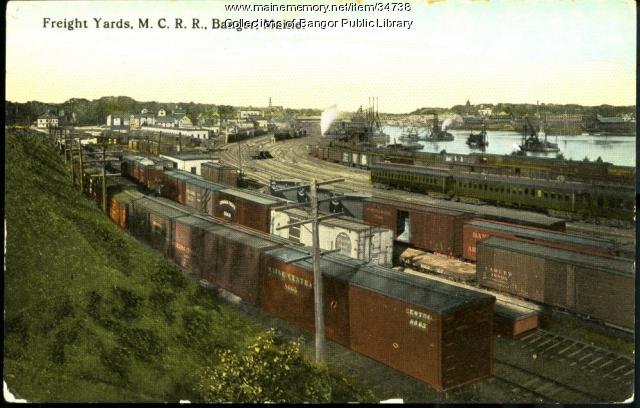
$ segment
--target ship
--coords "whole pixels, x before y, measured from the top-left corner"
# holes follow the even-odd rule
[[[433,125],[430,132],[426,136],[425,140],[431,142],[450,141],[454,141],[454,136],[450,133],[446,131],[445,125],[440,128],[438,120],[438,114],[434,112],[430,112],[433,116]]]
[[[381,123],[376,103],[373,98],[369,98],[369,108],[365,109],[360,107],[350,120],[337,120],[332,123],[324,134],[324,136],[332,138],[339,141],[348,142],[357,145],[373,145],[386,143],[388,139],[388,135],[383,132]]]
[[[487,122],[483,121],[482,128],[479,133],[475,133],[471,132],[468,137],[466,143],[472,149],[476,148],[485,149],[489,144],[487,136],[486,127],[486,123]]]
[[[560,150],[557,143],[548,142],[546,133],[544,130],[544,122],[540,117],[539,111],[538,110],[539,131],[536,133],[534,128],[530,121],[528,116],[525,116],[525,120],[524,131],[521,145],[519,146],[522,153],[529,152],[541,152],[548,153],[559,152]]]

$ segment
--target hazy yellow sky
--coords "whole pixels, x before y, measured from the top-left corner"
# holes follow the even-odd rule
[[[634,0],[523,0],[449,1],[411,1],[411,12],[232,12],[224,10],[232,1],[182,1],[10,2],[7,9],[6,99],[12,101],[38,100],[57,104],[73,97],[93,99],[110,95],[126,95],[142,101],[189,102],[265,106],[271,96],[275,105],[322,108],[335,104],[342,110],[352,110],[367,102],[368,96],[378,96],[381,112],[407,112],[423,106],[450,106],[463,103],[530,102],[635,105],[636,19]],[[303,19],[312,20],[372,19],[413,20],[412,29],[350,28],[292,30],[250,30],[138,29],[138,18],[148,18],[153,25],[162,17],[171,25],[177,17],[189,22],[194,17],[211,26],[211,19]],[[88,29],[43,28],[45,17],[54,20],[87,19]],[[96,29],[93,17],[105,20],[129,20],[134,29]],[[302,0],[297,4],[342,4],[346,2]],[[288,4],[284,1],[272,0],[270,4]],[[360,0],[359,4],[375,4],[370,0]],[[246,1],[242,4],[269,4]]]

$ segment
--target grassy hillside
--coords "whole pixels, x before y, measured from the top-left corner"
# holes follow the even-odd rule
[[[9,133],[5,139],[5,197],[6,219],[5,330],[4,379],[15,396],[32,401],[176,401],[180,399],[199,401],[203,399],[196,386],[202,370],[219,365],[217,352],[227,349],[241,354],[265,332],[236,310],[229,307],[185,277],[157,254],[139,244],[120,230],[89,201],[71,188],[69,175],[52,148],[35,137],[18,137]],[[331,399],[359,400],[371,395],[333,372],[330,376]],[[316,368],[304,361],[311,372]]]

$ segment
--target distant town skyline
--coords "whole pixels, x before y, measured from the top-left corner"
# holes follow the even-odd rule
[[[226,13],[223,2],[126,2],[10,2],[7,8],[6,100],[17,102],[36,100],[47,103],[61,103],[74,97],[92,100],[105,96],[128,96],[138,101],[174,101],[264,107],[271,96],[274,106],[323,109],[334,104],[340,111],[354,111],[361,105],[366,106],[369,96],[378,96],[380,112],[407,113],[426,106],[447,108],[463,103],[530,103],[635,106],[636,94],[636,6],[634,1],[507,1],[475,2],[450,0],[439,2],[411,1],[412,11],[381,14],[265,13]],[[366,18],[414,19],[412,29],[359,29],[255,31],[218,31],[137,29],[138,19],[143,17],[156,22],[159,18],[209,21],[212,17],[225,18],[317,19]],[[43,28],[44,17],[56,21],[67,19],[86,19],[90,22],[94,17],[110,20],[131,20],[137,27],[129,30],[87,28],[72,30]],[[310,2],[320,4],[338,4],[337,2]]]

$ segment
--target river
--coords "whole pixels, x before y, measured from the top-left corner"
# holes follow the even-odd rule
[[[558,136],[548,135],[548,140],[557,144],[565,159],[582,160],[586,157],[592,161],[600,157],[606,162],[610,162],[617,165],[635,166],[636,160],[636,142],[635,135],[566,135]],[[443,142],[435,142],[417,141],[424,146],[422,151],[429,152],[439,152],[445,149],[447,153],[464,153],[481,152],[481,149],[470,149],[466,142],[470,130],[448,130],[455,137],[455,141]],[[521,142],[522,137],[520,133],[509,131],[488,131],[489,146],[485,149],[485,153],[500,154],[509,154],[514,151]],[[394,137],[399,137],[402,133],[402,127],[384,126],[383,131],[390,136],[392,143]],[[529,152],[528,155],[554,158],[557,153],[539,153]],[[397,139],[398,143],[403,142]]]

